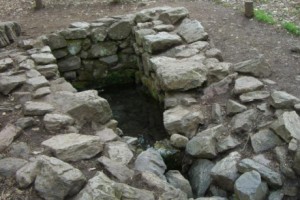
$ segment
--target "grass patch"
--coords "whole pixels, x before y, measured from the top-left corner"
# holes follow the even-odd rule
[[[263,10],[255,10],[254,13],[255,19],[261,22],[269,24],[275,24],[276,22],[272,16],[272,15],[269,14]]]
[[[284,29],[285,29],[289,32],[297,36],[300,36],[300,27],[295,24],[291,22],[284,22],[282,25]]]

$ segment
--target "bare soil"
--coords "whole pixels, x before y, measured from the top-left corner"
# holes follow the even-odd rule
[[[142,6],[137,3],[122,4],[112,5],[99,0],[73,0],[45,0],[46,7],[42,10],[38,11],[33,11],[33,1],[19,0],[0,0],[0,17],[1,21],[18,21],[22,28],[22,39],[27,38],[32,38],[55,31],[59,29],[67,27],[71,22],[80,21],[91,21],[106,16],[111,16],[131,13],[142,9],[164,5],[176,7],[183,6],[187,8],[190,12],[190,18],[200,20],[208,33],[213,44],[223,52],[224,61],[235,63],[256,57],[260,54],[264,54],[271,67],[273,72],[270,79],[276,82],[276,89],[284,90],[296,96],[300,97],[300,87],[298,87],[300,82],[296,80],[296,76],[300,75],[300,54],[294,54],[289,51],[296,44],[300,45],[300,40],[279,27],[260,23],[254,20],[245,18],[240,10],[220,4],[217,4],[210,0],[160,0],[149,2]],[[0,178],[0,200],[17,199],[29,199],[31,200],[40,199],[32,189],[23,191],[16,188],[16,184],[13,180],[9,179]],[[8,123],[15,122],[17,118],[22,114],[14,108],[15,112],[2,112],[0,109],[0,130]],[[37,137],[37,132],[29,131],[23,134],[19,140],[28,142],[30,146],[39,143],[45,139],[45,135],[42,134]],[[89,166],[82,162],[78,167],[83,170],[87,171]],[[0,96],[0,106],[7,100]]]

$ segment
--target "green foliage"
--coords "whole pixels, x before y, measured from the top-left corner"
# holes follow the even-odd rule
[[[256,19],[261,22],[269,24],[275,24],[276,22],[272,16],[272,15],[269,14],[263,10],[255,10],[254,13],[255,19]]]
[[[291,22],[284,22],[282,25],[284,29],[285,29],[289,32],[297,36],[300,36],[300,27],[295,24]]]

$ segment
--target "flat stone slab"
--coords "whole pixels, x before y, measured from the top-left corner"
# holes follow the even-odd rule
[[[257,58],[256,58],[240,62],[235,64],[234,67],[234,71],[238,72],[242,74],[246,74],[251,75],[257,77],[267,77],[271,75],[271,70],[270,66],[265,60],[263,57],[259,57]]]
[[[269,97],[270,96],[270,92],[268,91],[255,91],[246,93],[243,94],[239,96],[241,97],[239,97],[242,103],[243,101],[243,103],[252,102],[258,100],[263,100]]]
[[[227,104],[226,105],[226,111],[227,115],[231,115],[243,112],[247,110],[247,107],[246,106],[241,104],[237,102],[232,100],[228,100]]]
[[[59,131],[67,126],[72,125],[74,124],[75,120],[71,117],[67,115],[63,114],[46,114],[43,119],[43,120],[45,127],[48,131],[58,133]]]
[[[271,105],[275,107],[276,108],[293,108],[294,105],[298,103],[300,103],[300,99],[284,91],[273,91],[271,95]]]
[[[151,59],[150,60],[151,66],[155,72],[159,81],[161,87],[164,91],[168,91],[177,90],[184,91],[195,88],[201,87],[203,83],[207,80],[207,70],[205,66],[199,60],[191,58],[182,59],[178,59],[166,57],[156,57]]]
[[[71,134],[63,134],[55,136],[43,142],[42,145],[48,148],[53,152],[56,157],[62,160],[67,161],[78,161],[84,159],[88,159],[93,157],[103,150],[103,145],[98,136],[84,135],[73,133],[69,133]]]
[[[4,58],[6,59],[1,59],[0,62],[0,72],[3,72],[13,67],[14,63],[13,65],[13,60],[10,58]]]
[[[56,62],[56,58],[54,57],[52,53],[38,53],[36,54],[32,54],[31,56],[36,63],[39,64],[49,64],[54,63]]]
[[[29,91],[33,91],[42,87],[50,86],[49,85],[49,83],[47,79],[43,76],[40,76],[32,78],[26,80],[25,86]]]
[[[40,74],[46,77],[47,78],[51,78],[57,75],[58,75],[58,65],[56,64],[49,64],[47,65],[38,65],[36,68],[36,70],[40,72]]]
[[[181,38],[177,35],[172,34],[165,32],[160,32],[154,35],[145,35],[142,43],[145,50],[150,53],[156,53],[164,51],[174,46],[181,44],[182,42]]]
[[[23,114],[26,116],[41,116],[51,112],[55,110],[54,109],[53,105],[46,103],[40,102],[28,101],[24,104],[23,109]]]
[[[203,26],[201,24],[198,20],[192,20],[187,18],[185,19],[184,19],[180,25],[176,30],[179,35],[188,43],[192,43],[201,40],[206,40],[208,39],[208,35],[204,30]]]
[[[240,94],[249,92],[257,90],[263,87],[265,85],[262,82],[255,78],[250,76],[244,76],[239,78],[235,81],[235,85],[233,90],[235,94]]]
[[[290,111],[292,112],[285,112],[280,116],[279,116],[278,120],[277,120],[271,124],[271,129],[274,130],[277,135],[278,135],[287,142],[291,142],[289,141],[293,138],[300,140],[300,118],[298,114],[294,111]]]
[[[167,9],[160,14],[159,19],[160,20],[167,24],[174,24],[178,22],[180,20],[188,16],[189,15],[189,11],[184,7],[180,7],[176,8],[171,8]]]
[[[270,149],[273,148],[278,145],[282,144],[282,142],[280,138],[272,131],[268,129],[264,129],[266,130],[262,130],[251,136],[251,143],[255,153],[259,153]]]
[[[24,75],[16,75],[14,76],[0,76],[0,92],[5,95],[7,95],[13,91],[15,89],[23,84],[26,80],[26,76]]]

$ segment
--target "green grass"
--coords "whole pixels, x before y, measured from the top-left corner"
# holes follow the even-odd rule
[[[256,10],[255,9],[254,14],[255,19],[261,22],[269,24],[275,24],[276,22],[272,16],[272,15],[269,14],[263,10]]]
[[[282,25],[282,27],[288,31],[289,32],[297,36],[300,36],[300,27],[295,24],[291,22],[284,22]]]

